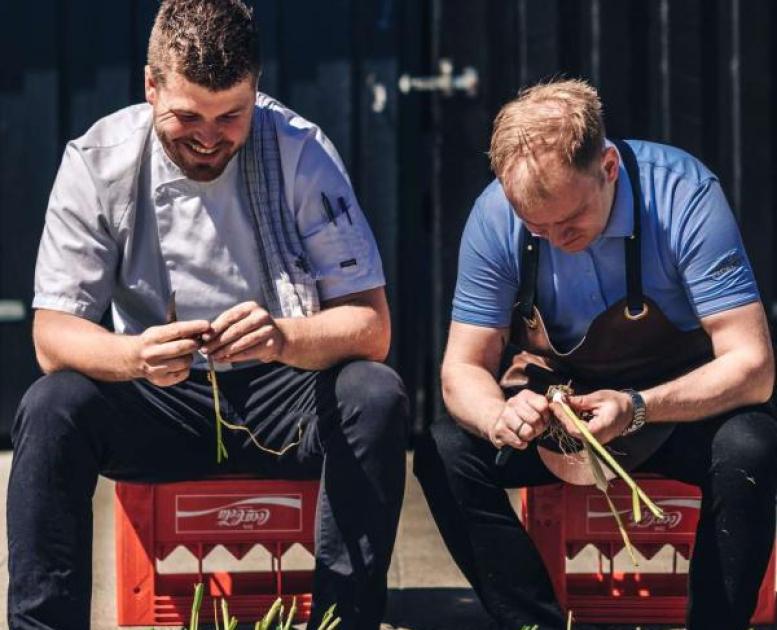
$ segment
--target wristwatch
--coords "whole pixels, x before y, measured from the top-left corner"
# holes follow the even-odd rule
[[[634,433],[643,427],[646,422],[646,407],[644,399],[640,393],[632,389],[621,390],[630,396],[632,403],[633,411],[633,415],[630,422],[623,431],[621,435],[625,436]]]

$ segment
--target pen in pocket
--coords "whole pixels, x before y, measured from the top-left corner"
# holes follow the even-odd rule
[[[335,225],[337,225],[336,219],[334,213],[332,206],[326,194],[322,192],[321,195],[322,203],[327,220]]]
[[[349,224],[353,225],[353,222],[345,200],[342,196],[337,197],[339,208],[340,206],[341,213],[345,215],[349,223]]]

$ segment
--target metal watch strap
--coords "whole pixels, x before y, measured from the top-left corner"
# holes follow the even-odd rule
[[[632,418],[628,426],[623,431],[621,435],[628,435],[637,431],[645,425],[646,421],[646,406],[642,395],[638,392],[632,389],[621,390],[631,397],[633,412]]]

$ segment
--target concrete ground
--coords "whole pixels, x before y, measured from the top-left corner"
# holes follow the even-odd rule
[[[390,596],[384,630],[487,630],[491,624],[471,590],[444,547],[415,478],[409,473],[407,487],[396,547],[389,574]],[[92,630],[115,630],[115,559],[113,529],[113,483],[102,478],[98,485],[94,503],[95,525]],[[4,515],[0,520],[0,628],[6,628],[6,597],[8,580],[5,512],[6,488],[12,454],[0,451],[0,503]],[[312,560],[303,552],[290,560],[302,567]],[[174,553],[163,565],[187,562],[185,555]],[[231,557],[221,559],[209,557],[214,563],[224,562],[223,568],[228,568]],[[584,555],[575,562],[580,566],[594,562]]]

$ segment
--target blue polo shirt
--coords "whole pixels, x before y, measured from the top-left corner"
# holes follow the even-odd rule
[[[759,300],[757,285],[735,220],[716,176],[694,157],[676,148],[644,141],[628,141],[637,158],[644,201],[641,218],[642,234],[643,290],[682,331],[700,327],[700,318]],[[582,339],[593,319],[626,294],[624,238],[633,232],[633,191],[622,159],[613,208],[604,232],[583,251],[569,254],[557,249],[543,239],[540,244],[538,283],[538,304],[553,343],[558,349],[568,350]],[[457,284],[453,304],[452,319],[457,322],[500,328],[508,326],[519,286],[520,268],[518,248],[524,227],[510,205],[499,182],[493,181],[474,203],[461,240]]]

